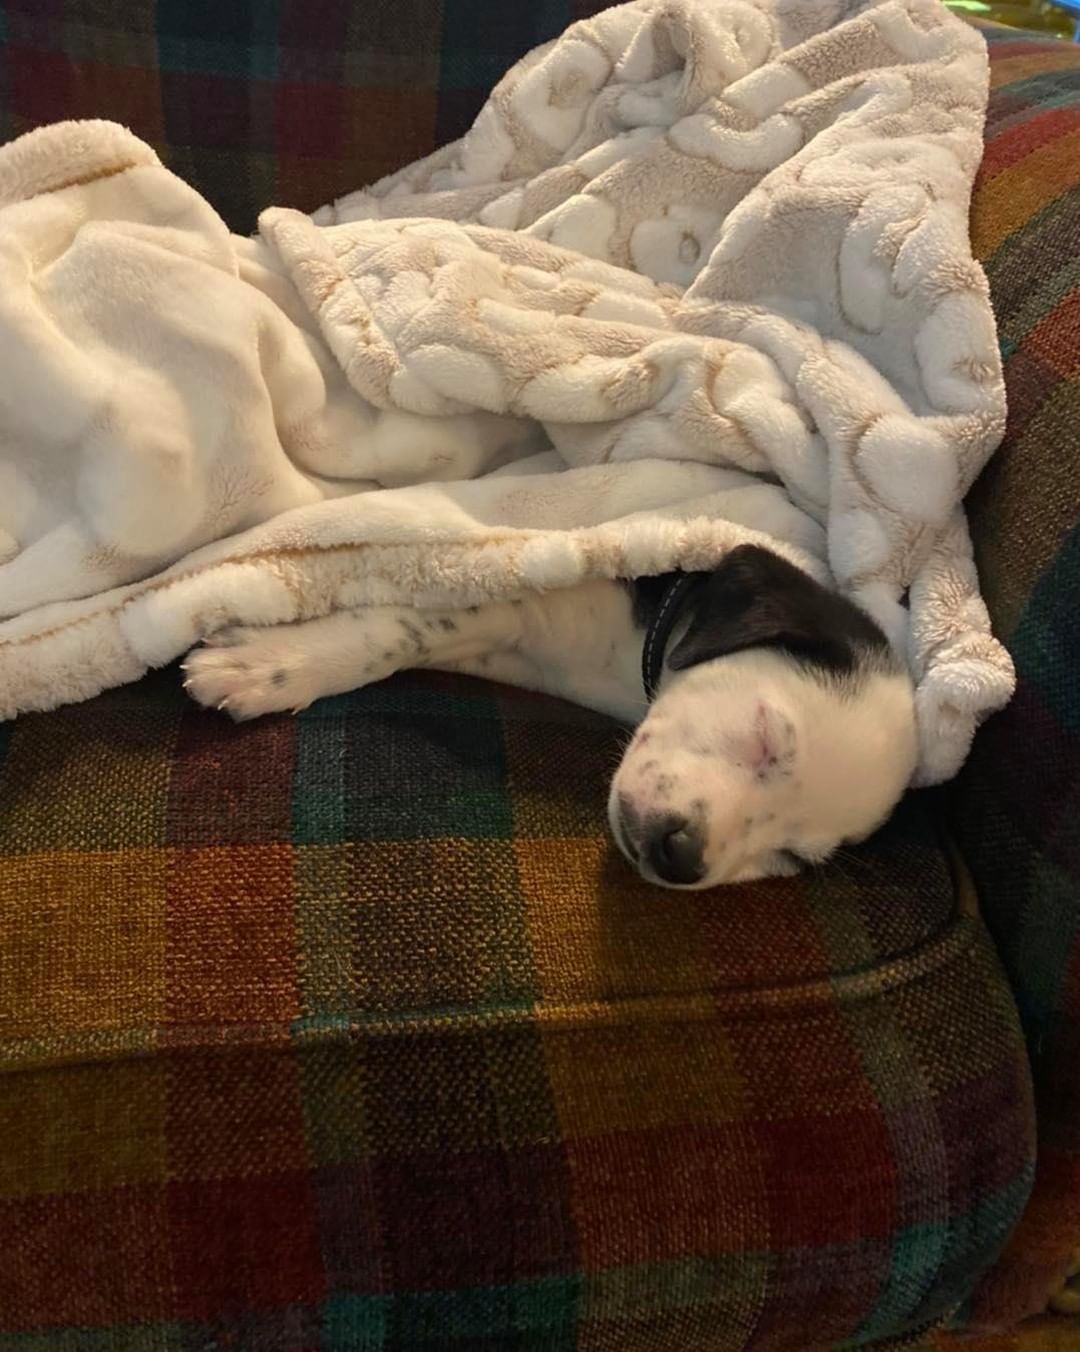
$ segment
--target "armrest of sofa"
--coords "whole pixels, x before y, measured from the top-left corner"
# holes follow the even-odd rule
[[[972,224],[975,247],[989,277],[1005,365],[1010,414],[1005,442],[970,495],[970,521],[984,592],[997,632],[1013,653],[1019,688],[1011,705],[980,730],[969,762],[947,795],[954,831],[975,878],[982,908],[1010,976],[1027,1034],[1039,1104],[1040,1178],[1029,1214],[1010,1251],[1008,1278],[989,1299],[1016,1315],[1042,1306],[1067,1259],[1069,1229],[1080,1235],[1080,702],[1080,255],[1080,48],[996,28],[988,31],[992,88],[985,159],[974,194]]]

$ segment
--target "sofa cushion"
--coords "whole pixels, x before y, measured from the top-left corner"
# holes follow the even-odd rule
[[[666,893],[640,883],[607,844],[603,797],[620,736],[608,722],[570,706],[481,683],[415,675],[240,729],[187,703],[174,670],[84,705],[4,725],[0,787],[0,1235],[0,1348],[64,1346],[62,1330],[108,1329],[119,1347],[382,1348],[414,1352],[618,1347],[621,1352],[754,1347],[807,1349],[917,1326],[951,1311],[1000,1249],[1028,1194],[1033,1146],[1026,1062],[1008,992],[980,924],[962,901],[927,804],[913,799],[874,842],[816,876],[706,894]]]

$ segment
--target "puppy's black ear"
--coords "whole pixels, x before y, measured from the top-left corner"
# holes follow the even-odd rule
[[[688,602],[689,626],[667,657],[670,669],[679,670],[756,646],[784,650],[802,662],[837,676],[852,672],[859,661],[859,649],[871,648],[887,655],[889,648],[881,628],[851,601],[827,589],[799,569],[766,548],[746,544],[731,551],[693,593]]]

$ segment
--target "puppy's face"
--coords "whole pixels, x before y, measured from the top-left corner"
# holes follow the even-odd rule
[[[690,598],[684,630],[670,653],[660,693],[627,750],[612,783],[608,816],[619,848],[648,880],[670,886],[699,888],[796,872],[804,864],[822,862],[841,845],[865,838],[887,817],[910,781],[917,757],[913,686],[878,628],[863,612],[767,550],[747,546],[733,552]]]

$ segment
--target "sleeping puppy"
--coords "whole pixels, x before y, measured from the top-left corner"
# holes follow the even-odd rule
[[[478,675],[563,697],[638,726],[612,781],[607,812],[618,848],[649,882],[685,889],[793,873],[870,834],[889,814],[912,777],[916,756],[914,697],[910,677],[876,624],[859,608],[765,548],[749,545],[732,550],[711,573],[672,573],[627,584],[600,580],[561,590],[454,612],[425,612],[407,607],[366,607],[299,624],[222,631],[187,656],[185,685],[194,699],[243,720],[273,711],[302,709],[321,696],[345,692],[406,668],[427,667]]]

